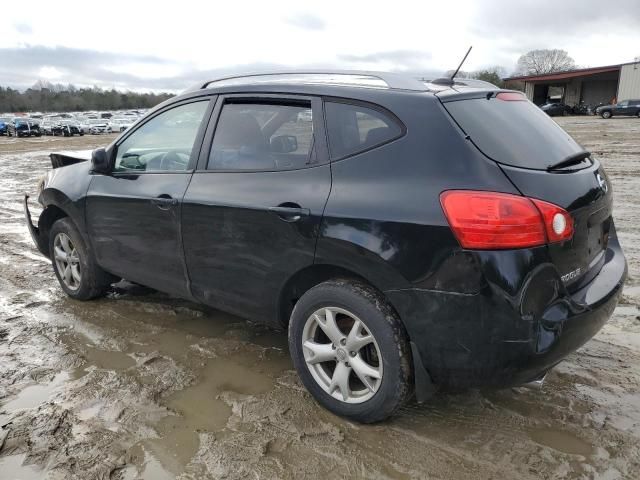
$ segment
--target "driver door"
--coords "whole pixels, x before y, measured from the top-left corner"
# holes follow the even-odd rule
[[[98,264],[106,270],[128,280],[172,294],[189,297],[188,278],[184,261],[180,229],[180,220],[182,200],[190,180],[214,101],[209,97],[170,106],[154,115],[119,140],[114,149],[114,165],[111,174],[94,174],[86,198],[86,220],[91,242]]]

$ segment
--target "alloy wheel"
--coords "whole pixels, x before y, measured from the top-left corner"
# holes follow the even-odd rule
[[[382,357],[377,342],[365,323],[352,313],[344,309],[336,307],[324,307],[314,312],[306,321],[302,335],[302,344],[305,362],[313,378],[324,391],[336,399],[348,403],[362,403],[372,398],[378,390],[382,381],[383,373]]]
[[[57,234],[54,240],[54,259],[61,279],[67,288],[71,290],[76,290],[80,287],[81,279],[81,270],[79,254],[69,236],[62,232]]]

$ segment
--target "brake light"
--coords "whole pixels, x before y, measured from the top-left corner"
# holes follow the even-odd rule
[[[463,248],[474,249],[506,249],[538,246],[570,239],[573,234],[573,222],[571,216],[563,209],[550,203],[521,196],[503,193],[478,191],[453,190],[443,192],[440,196],[441,204],[447,220],[460,244]]]
[[[527,97],[520,93],[514,92],[501,92],[496,95],[496,98],[505,101],[525,101]]]

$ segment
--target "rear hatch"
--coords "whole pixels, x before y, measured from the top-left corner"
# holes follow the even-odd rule
[[[598,273],[605,261],[605,253],[612,222],[612,189],[601,164],[543,112],[519,93],[493,91],[442,95],[441,100],[446,109],[475,146],[487,156],[498,163],[511,181],[523,195],[553,203],[563,208],[570,213],[574,221],[574,235],[570,241],[548,245],[550,256],[568,289],[574,291],[591,280]]]

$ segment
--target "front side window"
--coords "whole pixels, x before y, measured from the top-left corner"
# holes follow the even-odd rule
[[[378,110],[357,105],[334,102],[326,102],[325,107],[331,155],[332,159],[339,159],[377,146],[399,137],[403,133],[400,125],[386,114]]]
[[[129,136],[118,146],[114,172],[167,171],[183,171],[187,169],[196,137],[208,106],[209,100],[182,105],[161,113],[144,124]],[[94,122],[104,124],[105,120]]]
[[[310,166],[312,157],[313,135],[313,125],[311,103],[280,104],[258,103],[225,103],[219,117],[208,161],[208,169],[215,170],[286,170],[304,168]]]

